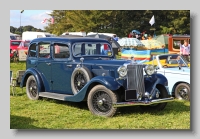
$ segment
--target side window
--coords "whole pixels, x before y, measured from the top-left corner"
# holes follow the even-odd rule
[[[184,42],[184,40],[177,40],[173,39],[173,49],[180,49],[180,44],[181,46]]]
[[[48,42],[41,42],[38,44],[39,56],[41,58],[50,58],[50,43]]]
[[[37,55],[36,50],[36,44],[34,43],[30,45],[28,55],[30,57],[36,57],[37,56],[36,53]]]
[[[54,46],[54,58],[69,58],[70,57],[70,53],[68,45],[60,43],[55,43]]]

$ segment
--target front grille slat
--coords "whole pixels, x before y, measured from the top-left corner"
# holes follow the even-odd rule
[[[127,65],[127,89],[130,90],[135,90],[138,92],[136,93],[140,93],[144,94],[145,92],[144,78],[143,71],[143,65],[142,65],[136,64],[138,65]]]

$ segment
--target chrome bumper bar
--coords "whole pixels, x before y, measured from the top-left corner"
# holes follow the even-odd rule
[[[136,101],[122,102],[115,103],[114,102],[113,107],[117,108],[115,107],[124,107],[128,106],[143,105],[149,105],[161,103],[174,101],[173,100],[175,99],[172,97],[169,98],[157,99],[153,100],[141,101]]]

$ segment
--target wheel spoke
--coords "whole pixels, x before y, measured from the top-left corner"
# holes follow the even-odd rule
[[[97,111],[106,113],[109,112],[112,107],[112,101],[109,95],[105,92],[101,91],[98,91],[94,94],[92,102],[95,110]]]
[[[77,91],[81,90],[85,85],[86,83],[86,79],[82,72],[79,72],[75,75],[74,80],[74,84]]]

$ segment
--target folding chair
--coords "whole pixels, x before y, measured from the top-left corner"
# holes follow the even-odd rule
[[[16,85],[16,78],[13,78],[13,71],[10,71],[10,84],[12,91],[13,97],[16,92],[16,87],[15,89]]]
[[[25,72],[25,70],[18,70],[16,74],[16,78],[13,78],[13,73],[14,72],[10,71],[10,85],[12,88],[13,97],[15,93],[16,95],[16,87],[19,87],[23,76]],[[22,88],[22,93],[23,91],[23,86]]]
[[[25,70],[18,70],[16,74],[16,86],[19,87],[23,76],[25,72]],[[23,86],[22,88],[22,93],[23,91]]]

